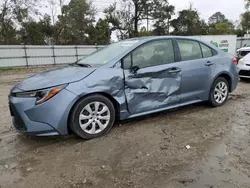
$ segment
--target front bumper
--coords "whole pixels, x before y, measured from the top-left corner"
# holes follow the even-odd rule
[[[77,96],[65,89],[49,100],[39,105],[35,105],[36,99],[34,98],[23,98],[15,97],[10,95],[9,98],[10,113],[11,113],[13,120],[13,124],[16,129],[29,135],[44,136],[60,135],[64,135],[68,134],[68,129],[67,125],[68,117],[70,110],[74,103],[77,99]]]

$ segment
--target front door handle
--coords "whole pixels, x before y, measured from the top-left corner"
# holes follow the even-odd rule
[[[177,67],[173,67],[172,69],[171,67],[169,71],[168,69],[168,73],[177,73],[181,71],[181,69]]]
[[[215,63],[213,63],[209,61],[206,63],[205,62],[205,66],[210,66],[214,64]]]

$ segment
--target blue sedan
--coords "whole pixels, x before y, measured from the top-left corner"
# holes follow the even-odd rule
[[[84,139],[90,139],[104,135],[111,129],[117,119],[123,120],[203,101],[207,101],[213,106],[217,107],[223,105],[227,100],[229,93],[235,90],[238,82],[238,76],[236,68],[236,60],[230,55],[205,42],[184,37],[165,36],[167,37],[150,37],[129,39],[112,44],[68,66],[43,72],[26,79],[12,88],[9,97],[9,104],[14,126],[20,131],[32,135],[40,136],[61,135],[66,135],[71,131]]]

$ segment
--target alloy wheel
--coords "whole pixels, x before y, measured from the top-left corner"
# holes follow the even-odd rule
[[[110,111],[108,107],[108,106],[101,102],[96,101],[86,105],[81,111],[79,117],[79,122],[81,129],[85,132],[89,134],[97,134],[104,130],[108,125],[110,121],[111,116],[110,115]]]
[[[222,81],[216,84],[218,85],[215,86],[214,93],[214,98],[216,102],[220,104],[224,102],[226,100],[228,93],[228,87],[226,83]]]

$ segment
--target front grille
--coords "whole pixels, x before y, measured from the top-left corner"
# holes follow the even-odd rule
[[[13,106],[10,102],[9,104],[9,107],[11,116],[13,116],[13,125],[16,126],[14,127],[20,131],[26,131],[27,129],[25,124],[19,114],[14,106],[14,104]]]
[[[23,121],[20,117],[13,117],[13,124],[17,130],[22,131],[27,131],[27,129]]]
[[[14,116],[14,113],[12,108],[10,104],[9,103],[9,108],[11,116]]]
[[[250,76],[250,71],[245,70],[241,70],[239,73],[239,75],[246,76]]]

